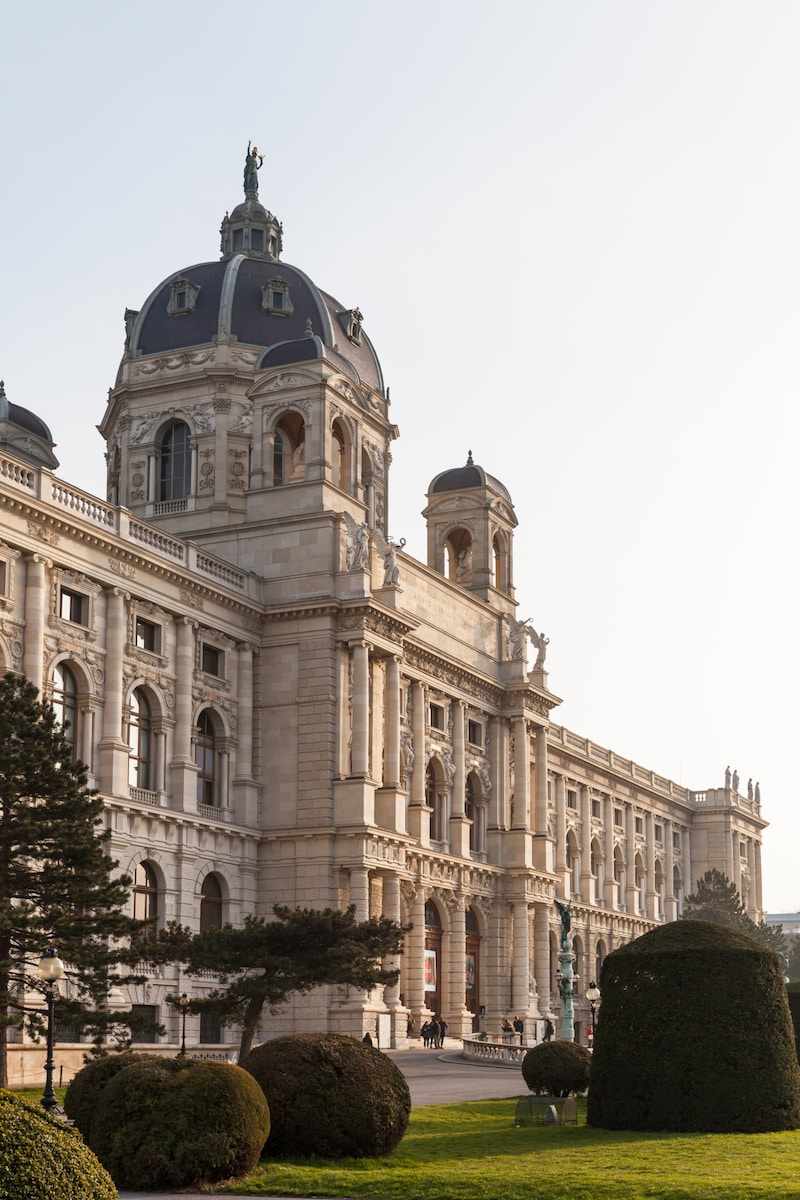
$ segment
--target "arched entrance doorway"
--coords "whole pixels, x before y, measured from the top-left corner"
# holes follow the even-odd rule
[[[480,938],[478,924],[474,911],[470,907],[465,914],[465,930],[466,934],[465,945],[465,1007],[472,1015],[472,1032],[478,1032],[479,1026],[480,1002],[480,965],[479,950]]]
[[[442,930],[440,917],[435,903],[429,900],[425,903],[424,998],[426,1007],[436,1015],[441,1013],[441,994]]]

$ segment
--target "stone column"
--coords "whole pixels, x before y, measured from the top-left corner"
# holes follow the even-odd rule
[[[760,915],[757,911],[755,903],[755,887],[756,881],[755,858],[755,847],[753,839],[748,836],[747,843],[747,857],[749,882],[748,895],[747,912],[751,919],[757,922],[760,920]]]
[[[399,875],[391,874],[384,876],[383,891],[383,915],[399,924],[401,920],[400,885]],[[400,985],[398,976],[397,982],[386,986],[384,994],[385,1003],[391,1009],[399,1006]],[[384,963],[384,968],[388,970],[400,969],[400,954],[388,956]]]
[[[26,559],[25,616],[23,671],[27,678],[41,693],[43,681],[43,656],[45,617],[49,609],[48,584],[46,569],[53,565],[36,553]]]
[[[635,871],[636,844],[635,839],[635,819],[633,807],[629,803],[625,807],[626,851],[625,903],[627,913],[634,915],[637,911],[636,898]]]
[[[588,786],[582,784],[580,792],[581,834],[580,863],[580,900],[585,904],[594,902],[594,879],[591,864],[591,847],[592,833],[591,810],[591,794]]]
[[[556,826],[556,871],[561,876],[562,888],[567,889],[567,831],[566,812],[567,808],[566,797],[566,784],[564,776],[559,774],[555,776]]]
[[[761,842],[756,842],[754,846],[755,884],[755,889],[753,898],[753,902],[761,919],[763,913],[762,888]]]
[[[686,897],[694,892],[692,876],[691,837],[690,832],[687,828],[681,831],[683,854],[683,894],[684,902]]]
[[[370,913],[369,909],[370,903],[369,869],[364,867],[350,867],[350,903],[355,906],[355,916],[358,921],[364,921],[369,919]]]
[[[535,802],[534,829],[537,834],[546,835],[548,824],[548,797],[547,793],[548,777],[547,733],[543,726],[538,726],[536,730],[535,739],[535,764],[536,768],[535,779]]]
[[[416,681],[413,685],[413,701],[411,722],[413,758],[413,765],[411,775],[411,805],[409,813],[409,832],[412,837],[416,837],[424,847],[430,846],[430,815],[426,809],[425,781],[426,771],[425,735],[426,723],[425,711],[426,693],[424,685]]]
[[[401,786],[400,749],[400,665],[398,656],[392,656],[387,660],[386,673],[385,734],[384,775],[384,786],[397,788]]]
[[[351,777],[366,778],[369,774],[369,649],[367,642],[357,642],[352,645],[353,665],[353,682],[352,715],[353,723],[351,757]]]
[[[518,829],[529,829],[529,784],[530,774],[527,724],[524,718],[518,717],[513,720],[514,738],[514,817],[513,828]]]
[[[123,669],[126,623],[125,602],[130,598],[118,588],[113,588],[106,592],[106,644],[104,705],[102,732],[100,744],[100,771],[104,788],[117,796],[129,794],[128,768],[129,764],[129,749],[123,734],[122,722],[123,702]]]
[[[611,795],[605,797],[603,806],[604,812],[604,860],[605,882],[605,907],[609,909],[615,909],[619,906],[621,898],[618,893],[614,871],[615,867],[614,854],[614,801]]]
[[[528,904],[523,901],[513,901],[512,910],[513,961],[512,972],[512,1006],[515,1016],[522,1016],[528,1007],[530,968],[529,921]]]
[[[491,778],[493,782],[493,787],[489,805],[488,826],[490,830],[503,829],[507,828],[508,822],[506,813],[507,795],[507,748],[506,727],[501,718],[493,717],[489,720],[490,739],[489,754]]]
[[[253,683],[253,646],[243,643],[238,646],[238,719],[237,723],[238,745],[236,757],[236,779],[248,780],[252,778]]]
[[[228,497],[227,481],[228,477],[228,416],[231,406],[230,398],[221,396],[214,399],[213,404],[215,415],[215,471],[214,506],[222,508],[227,507]]]
[[[546,902],[536,901],[534,905],[534,965],[539,1003],[539,1009],[541,1016],[545,1016],[551,1012],[550,977],[550,944],[549,933],[551,908]]]
[[[411,907],[411,920],[412,928],[408,937],[407,986],[406,1004],[411,1012],[416,1034],[420,1031],[422,1011],[427,1007],[424,989],[425,918],[424,914],[425,898],[421,883],[416,882]]]
[[[469,828],[466,821],[465,808],[466,775],[465,752],[465,705],[461,700],[453,702],[453,757],[454,771],[452,789],[451,814],[449,834],[451,851],[462,857],[468,857],[470,852]],[[477,815],[473,812],[473,819],[478,820]]]
[[[664,867],[665,879],[664,883],[665,901],[665,921],[671,921],[677,919],[676,900],[674,892],[674,860],[673,829],[671,821],[665,820],[663,825],[664,833],[665,860]]]
[[[192,686],[194,674],[194,622],[189,618],[177,618],[176,622],[175,701],[175,729],[173,741],[173,755],[170,774],[174,806],[180,810],[191,811],[197,807],[197,769],[194,759],[192,743],[192,723],[193,707]]]
[[[471,1016],[468,1025],[464,1027],[463,1016],[465,1012],[466,980],[466,951],[465,902],[463,896],[454,897],[450,910],[449,985],[449,1012],[443,1014],[451,1027],[454,1026],[451,1031],[454,1036],[458,1036],[471,1026]]]
[[[645,825],[647,853],[646,908],[647,915],[652,919],[656,919],[658,915],[658,897],[655,882],[655,824],[653,812],[647,811],[645,819]]]

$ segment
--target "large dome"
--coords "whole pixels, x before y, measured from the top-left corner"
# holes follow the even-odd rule
[[[323,355],[349,376],[384,395],[383,378],[378,358],[361,325],[363,317],[357,307],[345,307],[329,294],[319,289],[303,271],[281,261],[282,225],[259,203],[257,190],[252,189],[222,222],[222,260],[196,264],[170,274],[153,290],[133,322],[127,349],[133,357],[176,354],[228,339],[259,351],[256,368],[300,362]]]
[[[495,477],[487,473],[484,468],[474,463],[471,450],[465,466],[444,471],[437,475],[430,485],[428,494],[432,495],[445,492],[466,490],[480,488],[487,488],[511,503],[511,497],[505,485]]]

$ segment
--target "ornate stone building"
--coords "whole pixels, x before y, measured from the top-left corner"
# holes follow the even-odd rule
[[[56,705],[105,802],[113,855],[134,878],[136,913],[202,926],[270,912],[275,903],[311,906],[354,904],[359,917],[380,913],[412,924],[397,988],[318,991],[264,1021],[263,1034],[316,1028],[378,1033],[381,1044],[403,1045],[409,1024],[441,1011],[453,1035],[497,1028],[508,1013],[523,1017],[528,1034],[558,1010],[556,896],[571,899],[579,1030],[589,1011],[582,994],[609,950],[680,912],[683,897],[706,869],[716,866],[735,881],[753,918],[761,917],[760,798],[741,795],[734,779],[719,788],[695,793],[555,723],[544,637],[515,616],[514,555],[517,520],[508,488],[471,460],[434,478],[427,495],[427,562],[418,562],[387,540],[393,424],[382,372],[357,307],[347,308],[282,259],[282,226],[258,201],[252,170],[244,200],[222,221],[222,258],[171,273],[126,320],[125,351],[100,429],[108,445],[108,500],[100,500],[56,478],[51,433],[39,419],[0,397],[0,651],[4,667],[26,673]],[[166,996],[212,986],[165,969],[118,1002],[146,1005],[177,1039],[177,1017]],[[189,1044],[233,1043],[237,1033],[189,1018]]]

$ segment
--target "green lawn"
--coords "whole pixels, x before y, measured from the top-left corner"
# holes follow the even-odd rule
[[[761,1135],[643,1134],[600,1131],[586,1127],[514,1127],[514,1099],[413,1108],[407,1134],[392,1157],[370,1160],[271,1162],[264,1160],[248,1178],[224,1190],[232,1194],[270,1194],[353,1197],[374,1200],[637,1200],[653,1196],[663,1200],[748,1200],[766,1197],[800,1197],[800,1131]]]

